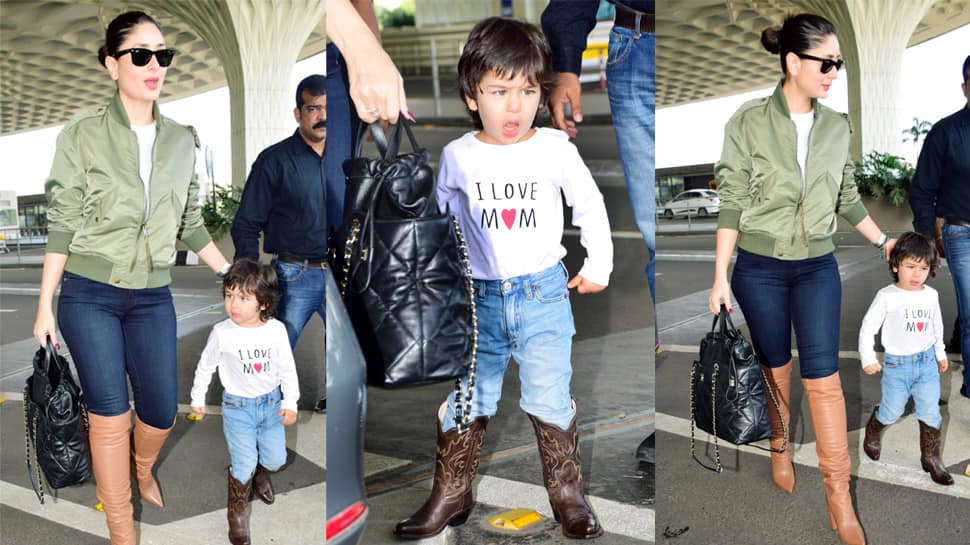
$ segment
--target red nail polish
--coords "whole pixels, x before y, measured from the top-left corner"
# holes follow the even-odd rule
[[[416,121],[416,119],[410,111],[408,111],[405,113],[405,117],[413,123],[417,122]]]
[[[59,350],[61,349],[59,348],[61,348],[59,343],[57,343],[56,345],[55,343],[55,348]]]

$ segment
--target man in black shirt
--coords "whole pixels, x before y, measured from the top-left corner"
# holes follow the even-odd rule
[[[968,102],[961,110],[941,120],[932,128],[923,145],[909,192],[909,200],[914,216],[914,230],[933,238],[933,226],[937,217],[942,218],[943,224],[941,234],[944,252],[955,287],[960,325],[961,350],[964,357],[970,354],[970,82],[970,55],[963,63],[961,88]],[[963,385],[959,393],[970,399],[970,365],[963,365]]]
[[[324,75],[312,75],[302,80],[297,87],[294,115],[299,127],[292,135],[262,151],[252,166],[231,231],[235,249],[235,259],[246,258],[259,261],[259,235],[263,232],[263,252],[273,255],[272,263],[278,275],[281,294],[278,317],[286,327],[291,347],[295,347],[300,334],[314,312],[325,320],[323,269],[326,263],[327,238],[326,213],[326,192],[324,156],[326,140],[326,88]],[[325,411],[325,398],[318,402],[318,411]]]

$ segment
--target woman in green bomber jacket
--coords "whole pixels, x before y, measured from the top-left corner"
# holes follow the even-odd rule
[[[214,271],[224,271],[230,266],[211,240],[202,222],[195,171],[195,132],[160,115],[156,101],[175,51],[167,48],[158,23],[142,12],[127,12],[114,19],[106,29],[106,39],[98,58],[118,87],[108,106],[78,115],[59,134],[55,158],[46,184],[49,229],[34,336],[43,347],[48,337],[57,346],[52,300],[59,283],[58,324],[72,355],[88,405],[92,459],[97,495],[103,506],[112,545],[134,545],[135,541],[129,467],[133,468],[142,501],[162,508],[162,497],[151,470],[174,423],[177,407],[176,353],[176,320],[169,284],[178,236]],[[127,380],[131,381],[136,414],[132,433]]]
[[[734,293],[750,328],[753,344],[781,405],[781,416],[771,411],[772,427],[771,447],[777,451],[784,443],[788,424],[792,365],[791,326],[797,339],[802,383],[808,399],[831,526],[845,544],[860,545],[866,541],[849,493],[850,459],[848,451],[846,409],[838,369],[841,284],[832,241],[838,213],[878,248],[889,252],[894,244],[869,217],[854,184],[849,153],[850,129],[847,117],[821,105],[842,64],[836,30],[830,22],[816,15],[802,14],[787,18],[781,30],[765,29],[760,40],[767,50],[779,55],[784,77],[770,97],[748,102],[737,111],[726,126],[722,156],[715,169],[721,203],[716,240],[715,278],[708,305],[716,315],[723,304],[731,311],[730,291]],[[772,478],[779,487],[790,493],[795,485],[790,449],[771,453]],[[727,271],[736,245],[738,254],[730,284]]]

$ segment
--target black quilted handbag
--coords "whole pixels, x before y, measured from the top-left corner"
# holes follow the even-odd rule
[[[717,442],[719,438],[739,446],[769,438],[772,431],[765,392],[767,379],[752,346],[733,325],[726,307],[722,305],[719,314],[715,317],[712,328],[701,342],[699,358],[691,367],[690,390],[691,456],[702,465],[719,473],[722,469]],[[707,467],[694,454],[694,426],[714,435],[716,468]],[[781,412],[773,391],[767,388],[776,411]],[[784,451],[787,446],[787,427],[785,431],[786,442],[779,452]]]
[[[435,174],[428,164],[428,151],[419,147],[409,126],[403,120],[394,129],[389,143],[378,123],[369,126],[382,157],[375,159],[361,157],[362,129],[358,133],[355,155],[342,164],[346,179],[343,225],[331,238],[331,258],[344,300],[367,363],[368,385],[386,388],[426,384],[455,379],[459,397],[469,406],[477,341],[477,330],[470,265],[458,222],[448,212],[442,213],[438,209]],[[408,136],[413,152],[398,155],[403,134]],[[471,383],[467,395],[461,396],[460,378],[468,376]]]
[[[72,377],[67,360],[58,354],[48,337],[46,348],[38,349],[33,359],[33,373],[27,380],[24,392],[24,401],[27,469],[32,486],[40,502],[44,503],[43,480],[44,476],[50,488],[56,489],[85,482],[92,478],[88,437],[87,412],[80,389]],[[31,446],[33,446],[35,466],[31,465]]]

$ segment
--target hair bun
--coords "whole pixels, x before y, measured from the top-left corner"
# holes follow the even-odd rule
[[[780,29],[776,29],[772,27],[768,27],[763,30],[761,36],[761,43],[766,50],[773,54],[778,54],[780,50]]]

